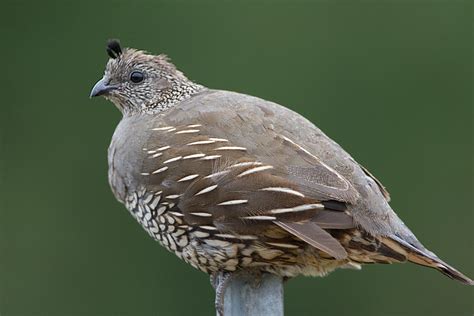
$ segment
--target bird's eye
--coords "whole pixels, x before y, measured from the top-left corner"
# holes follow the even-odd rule
[[[139,83],[143,81],[144,79],[144,74],[140,71],[133,71],[130,75],[130,80],[134,83]]]

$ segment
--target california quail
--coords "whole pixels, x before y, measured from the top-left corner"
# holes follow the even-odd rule
[[[110,57],[103,78],[92,88],[91,97],[101,95],[113,102],[124,115],[113,136],[108,155],[110,184],[115,195],[149,234],[167,249],[196,268],[214,276],[244,269],[254,269],[287,277],[301,275],[323,276],[337,268],[372,263],[412,262],[435,269],[460,282],[471,285],[473,281],[442,261],[423,246],[389,206],[389,194],[380,182],[337,144],[302,116],[280,105],[251,96],[227,91],[212,90],[188,80],[164,55],[155,56],[129,47],[122,50],[118,41],[110,40],[106,48]]]

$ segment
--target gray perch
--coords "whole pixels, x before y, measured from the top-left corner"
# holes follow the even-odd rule
[[[249,316],[251,315],[280,316],[284,315],[283,306],[283,283],[281,278],[272,274],[263,274],[260,283],[256,284],[255,276],[248,274],[240,274],[231,279],[226,289],[224,300],[224,316]]]

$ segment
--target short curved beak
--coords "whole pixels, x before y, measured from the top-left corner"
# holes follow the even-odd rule
[[[112,85],[109,84],[108,79],[104,77],[95,84],[90,94],[90,98],[97,96],[103,95],[107,93],[112,90],[116,89],[116,86]]]

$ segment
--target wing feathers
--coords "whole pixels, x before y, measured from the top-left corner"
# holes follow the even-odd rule
[[[321,210],[311,220],[316,223],[320,227],[324,229],[350,229],[356,227],[352,216],[347,215],[346,213],[340,212]]]
[[[330,255],[337,259],[343,259],[347,258],[347,253],[340,243],[335,239],[327,232],[320,227],[314,222],[296,223],[287,223],[276,221],[274,223],[288,232],[306,242],[316,248],[328,253]]]

